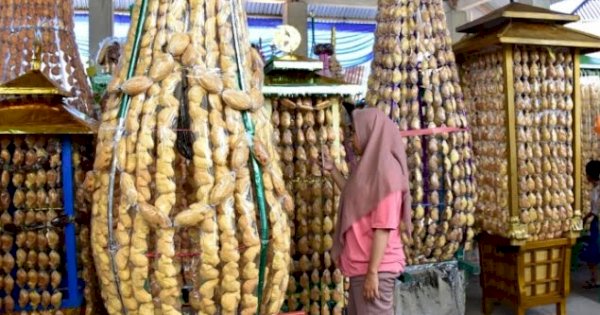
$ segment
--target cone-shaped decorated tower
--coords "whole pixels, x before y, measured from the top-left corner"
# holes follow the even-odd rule
[[[246,19],[241,0],[138,0],[133,10],[132,24],[120,63],[121,68],[107,89],[110,95],[99,132],[95,163],[96,183],[92,232],[92,242],[106,306],[109,314],[181,314],[189,307],[199,314],[277,314],[282,305],[289,276],[290,230],[287,217],[294,207],[286,188],[273,140],[273,130],[261,91],[263,77],[261,57],[250,48]]]
[[[413,221],[414,227],[412,241],[404,237],[408,263],[423,263],[450,259],[463,244],[470,248],[473,234],[475,192],[472,179],[473,167],[472,161],[471,136],[467,128],[467,122],[458,73],[449,32],[446,23],[442,0],[379,0],[374,60],[368,86],[367,101],[369,105],[378,107],[398,123],[400,131],[406,136],[408,161],[411,171],[410,181],[413,204]]]

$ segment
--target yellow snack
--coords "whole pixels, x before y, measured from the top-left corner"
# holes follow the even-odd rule
[[[124,82],[121,86],[121,90],[125,93],[131,96],[135,96],[144,92],[153,84],[153,81],[149,78],[145,76],[136,76]]]
[[[171,220],[167,216],[160,212],[153,206],[146,203],[140,203],[138,206],[138,212],[146,221],[149,224],[155,228],[167,228],[172,226]]]
[[[241,91],[232,89],[227,89],[222,92],[223,101],[234,110],[243,111],[248,110],[252,108],[252,100],[249,95]]]
[[[191,39],[189,35],[185,33],[176,33],[171,35],[168,45],[167,50],[170,54],[174,56],[178,56],[182,55],[190,43]]]
[[[174,225],[182,227],[187,226],[187,227],[196,226],[204,220],[208,216],[211,214],[211,211],[214,211],[211,207],[197,203],[190,206],[190,208],[181,212],[175,216],[174,221]]]

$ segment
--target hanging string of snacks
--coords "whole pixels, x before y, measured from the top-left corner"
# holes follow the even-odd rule
[[[28,136],[3,136],[0,141],[2,145],[2,155],[0,162],[1,181],[0,186],[0,219],[2,228],[0,235],[2,261],[0,273],[2,288],[4,310],[10,312],[22,310],[29,308],[47,313],[61,309],[64,301],[63,291],[68,291],[64,286],[63,280],[72,275],[65,274],[67,255],[63,243],[65,236],[65,226],[70,217],[65,213],[62,160],[63,156],[61,141],[58,137],[26,135]],[[83,224],[86,223],[85,214],[88,210],[85,190],[78,189],[75,194],[75,204],[77,212],[73,217],[78,224],[78,256],[83,263],[88,258],[89,242],[86,238],[89,234]],[[90,157],[83,142],[76,142],[71,157],[75,183],[82,184],[87,165],[82,165]],[[81,264],[82,276],[88,290],[93,290],[95,283],[95,273]],[[86,291],[84,296],[89,304],[93,303],[95,296],[92,292]],[[91,305],[89,310],[100,310]]]
[[[272,131],[268,118],[264,114],[261,92],[262,69],[256,66],[248,41],[246,20],[240,1],[227,0],[139,0],[134,10],[133,26],[130,31],[121,68],[109,88],[110,100],[103,116],[95,164],[96,174],[92,236],[97,267],[101,270],[104,299],[110,314],[146,314],[160,311],[164,314],[180,314],[189,307],[199,314],[274,314],[281,306],[289,268],[289,229],[283,205],[290,198],[285,187],[271,137]],[[182,289],[190,292],[183,301]]]
[[[286,289],[286,303],[281,311],[288,312],[303,311],[309,314],[341,314],[345,306],[345,293],[349,284],[331,260],[330,251],[333,245],[333,231],[337,217],[340,192],[329,178],[322,173],[321,166],[324,153],[329,153],[336,163],[339,169],[348,175],[348,167],[345,161],[346,152],[343,145],[345,125],[343,119],[342,99],[344,95],[351,95],[359,90],[357,86],[346,83],[337,79],[320,76],[315,70],[325,67],[322,61],[309,59],[291,54],[269,61],[265,87],[262,89],[268,100],[270,121],[274,127],[273,138],[281,158],[280,162],[287,188],[294,196],[293,200],[288,200],[290,212],[290,225],[292,233],[291,257],[293,261],[289,284]]]
[[[600,141],[598,141],[597,124],[597,117],[600,117],[600,79],[597,75],[596,71],[591,72],[588,76],[582,68],[581,89],[582,115],[582,174],[585,174],[585,166],[588,161],[600,159]],[[582,184],[582,211],[584,215],[591,210],[590,197],[592,187],[584,180]]]
[[[573,165],[572,132],[569,128],[572,122],[573,101],[572,97],[573,57],[567,50],[553,49],[523,49],[515,47],[512,57],[514,61],[515,95],[518,153],[518,185],[519,189],[518,204],[521,222],[527,225],[527,230],[532,240],[557,238],[570,229],[570,219],[573,215]],[[490,219],[482,220],[482,228],[489,233],[508,237],[510,230],[507,192],[498,191],[493,187],[508,187],[507,137],[504,107],[502,52],[498,51],[483,55],[465,62],[467,93],[474,99],[489,100],[485,102],[469,103],[478,114],[474,122],[474,133],[477,140],[477,152],[486,159],[478,160],[481,171],[478,176],[480,184],[491,189],[482,189],[480,209]],[[494,128],[495,132],[490,132],[490,128]]]
[[[10,313],[63,314],[67,309],[78,310],[85,304],[86,314],[103,314],[95,272],[91,261],[89,231],[90,200],[84,185],[85,172],[91,169],[89,144],[96,114],[91,101],[90,92],[74,39],[73,6],[69,3],[41,0],[33,2],[3,1],[0,5],[0,102],[3,112],[0,122],[0,174],[0,238],[2,242],[0,282],[1,310]]]
[[[413,222],[414,228],[412,238],[404,236],[403,241],[409,264],[427,263],[451,259],[461,246],[469,249],[472,245],[475,203],[476,199],[474,185],[471,140],[456,63],[446,22],[442,1],[438,0],[410,1],[384,1],[379,3],[378,25],[376,30],[375,53],[366,101],[369,106],[378,107],[394,120],[406,137],[413,209]]]

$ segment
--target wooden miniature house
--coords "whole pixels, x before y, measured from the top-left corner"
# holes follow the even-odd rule
[[[512,3],[479,19],[462,26],[456,30],[469,34],[453,46],[461,67],[464,95],[472,128],[479,198],[477,205],[478,223],[483,232],[479,241],[482,271],[481,281],[484,295],[483,314],[490,314],[494,301],[504,302],[513,307],[518,314],[525,314],[526,309],[543,304],[557,304],[557,314],[566,314],[566,298],[569,293],[571,247],[582,228],[581,209],[581,128],[580,55],[600,49],[600,38],[567,28],[565,24],[577,21],[579,17],[517,3]]]

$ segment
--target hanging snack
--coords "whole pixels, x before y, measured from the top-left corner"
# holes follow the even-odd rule
[[[463,72],[462,78],[473,131],[478,169],[476,180],[485,186],[479,199],[477,219],[485,232],[521,243],[574,237],[582,230],[582,201],[589,200],[581,195],[585,181],[580,178],[587,162],[582,157],[587,158],[583,144],[592,146],[589,135],[593,132],[593,111],[589,107],[595,95],[587,88],[580,89],[580,56],[600,49],[597,37],[565,28],[562,36],[550,46],[530,40],[531,36],[542,37],[546,27],[561,25],[577,19],[575,15],[561,14],[548,10],[540,12],[538,8],[521,4],[510,4],[498,10],[500,15],[509,15],[513,12],[525,13],[527,18],[511,18],[501,32],[487,29],[487,24],[498,23],[497,19],[481,19],[459,28],[461,32],[473,33],[494,39],[489,49],[475,45],[470,36],[455,45]],[[522,29],[540,25],[539,35],[523,34]],[[578,36],[580,45],[575,50],[569,40],[573,36]],[[554,19],[548,19],[549,14],[556,14]],[[584,106],[579,103],[581,94]],[[510,43],[503,42],[510,36]],[[582,115],[582,108],[589,111]]]
[[[515,99],[517,132],[519,187],[518,206],[521,212],[519,221],[526,226],[524,231],[535,241],[560,237],[571,228],[568,219],[573,218],[573,172],[572,125],[573,57],[567,50],[534,49],[515,47],[513,52],[515,85]],[[490,100],[486,102],[469,103],[478,114],[474,124],[474,134],[479,155],[487,158],[478,160],[478,183],[491,187],[480,198],[482,228],[489,233],[509,237],[515,237],[509,211],[508,187],[507,135],[505,131],[503,77],[503,56],[501,52],[492,52],[475,60],[467,60],[464,65],[466,73],[464,77],[470,99]],[[495,127],[497,132],[489,132],[490,125]],[[566,77],[565,72],[571,73],[571,77]]]
[[[585,174],[585,166],[590,160],[600,160],[600,141],[598,141],[598,135],[595,130],[597,118],[600,117],[600,80],[597,76],[591,75],[586,75],[586,71],[582,71],[584,75],[581,79],[582,124],[581,134],[582,142],[582,174]],[[593,186],[583,180],[582,187],[582,211],[584,215],[591,211],[590,194]]]
[[[343,95],[352,95],[360,88],[335,79],[321,77],[313,70],[323,66],[323,62],[316,60],[302,60],[302,62],[281,62],[276,58],[266,67],[274,71],[266,75],[266,82],[263,92],[271,104],[272,112],[268,113],[278,139],[276,151],[281,152],[282,161],[278,161],[283,169],[283,174],[277,175],[286,181],[273,182],[273,186],[280,189],[287,188],[294,196],[294,200],[288,200],[290,213],[293,218],[292,227],[292,243],[295,245],[291,256],[294,266],[290,274],[291,285],[281,291],[285,292],[287,301],[281,311],[285,312],[304,311],[312,314],[331,313],[334,305],[330,292],[338,290],[338,296],[344,296],[343,286],[337,288],[334,283],[325,284],[321,283],[321,276],[330,275],[337,270],[330,260],[330,251],[332,244],[333,224],[339,201],[339,189],[334,191],[331,179],[323,174],[321,167],[323,156],[327,151],[342,171],[348,173],[345,157],[342,114],[341,104]],[[307,82],[298,82],[299,73]]]
[[[203,314],[256,314],[259,308],[262,314],[273,314],[272,310],[280,308],[284,298],[279,289],[287,287],[289,235],[286,215],[281,208],[289,198],[285,189],[274,189],[274,183],[281,183],[278,157],[273,149],[269,118],[263,113],[262,100],[256,95],[262,83],[262,67],[254,68],[241,0],[137,0],[129,36],[124,48],[122,67],[109,86],[110,99],[102,122],[96,154],[91,236],[95,262],[99,272],[103,297],[109,314],[133,313],[146,314],[182,314],[185,302],[196,312]],[[184,287],[189,289],[189,301],[182,300]],[[261,246],[267,254],[261,268]],[[266,220],[258,231],[258,218]],[[270,232],[270,239],[262,239],[266,232]],[[257,184],[257,180],[264,182],[264,188]]]
[[[408,264],[430,263],[451,259],[462,244],[468,250],[472,245],[472,241],[465,232],[472,227],[463,219],[474,214],[475,192],[472,178],[473,168],[472,161],[471,136],[468,130],[465,108],[449,33],[446,27],[446,20],[442,0],[401,2],[380,2],[379,7],[378,24],[375,43],[375,55],[366,99],[369,106],[377,107],[387,114],[399,127],[406,137],[406,150],[409,164],[414,228],[412,238],[402,236]],[[441,227],[453,217],[457,218],[449,231],[444,231]],[[455,236],[447,240],[447,232]]]
[[[58,216],[57,212],[63,214],[64,208],[50,208],[48,193],[50,183],[49,176],[54,188],[53,198],[62,199],[62,185],[57,175],[62,171],[60,163],[50,164],[45,146],[47,142],[60,144],[60,140],[47,136],[13,136],[11,140],[5,142],[10,154],[16,150],[26,152],[25,162],[6,160],[4,176],[6,185],[1,197],[7,205],[2,210],[1,220],[3,229],[0,235],[0,269],[3,273],[0,291],[8,295],[17,294],[16,304],[20,307],[31,307],[48,312],[51,303],[45,303],[45,297],[42,290],[49,290],[48,294],[55,294],[55,300],[60,296],[56,294],[64,276],[66,251],[63,247],[64,225],[55,220]],[[84,150],[86,145],[79,143],[90,139],[73,138],[73,169],[75,174],[84,167],[79,161],[82,157],[89,158]],[[86,287],[93,290],[95,275],[93,270],[78,263],[78,267],[90,276],[86,279]],[[89,242],[80,244],[79,258],[83,259],[89,247]],[[76,238],[86,239],[85,233],[76,227]],[[86,209],[86,201],[82,204],[74,205],[76,210]],[[96,293],[86,294],[86,301],[92,302]],[[15,301],[4,299],[12,308]],[[61,200],[52,203],[59,206],[63,204]],[[60,154],[60,148],[54,148],[54,152]],[[9,208],[11,200],[15,208]],[[16,284],[18,291],[12,291]],[[98,307],[89,307],[93,311]],[[11,149],[9,143],[14,145]],[[78,177],[74,176],[76,182]]]

